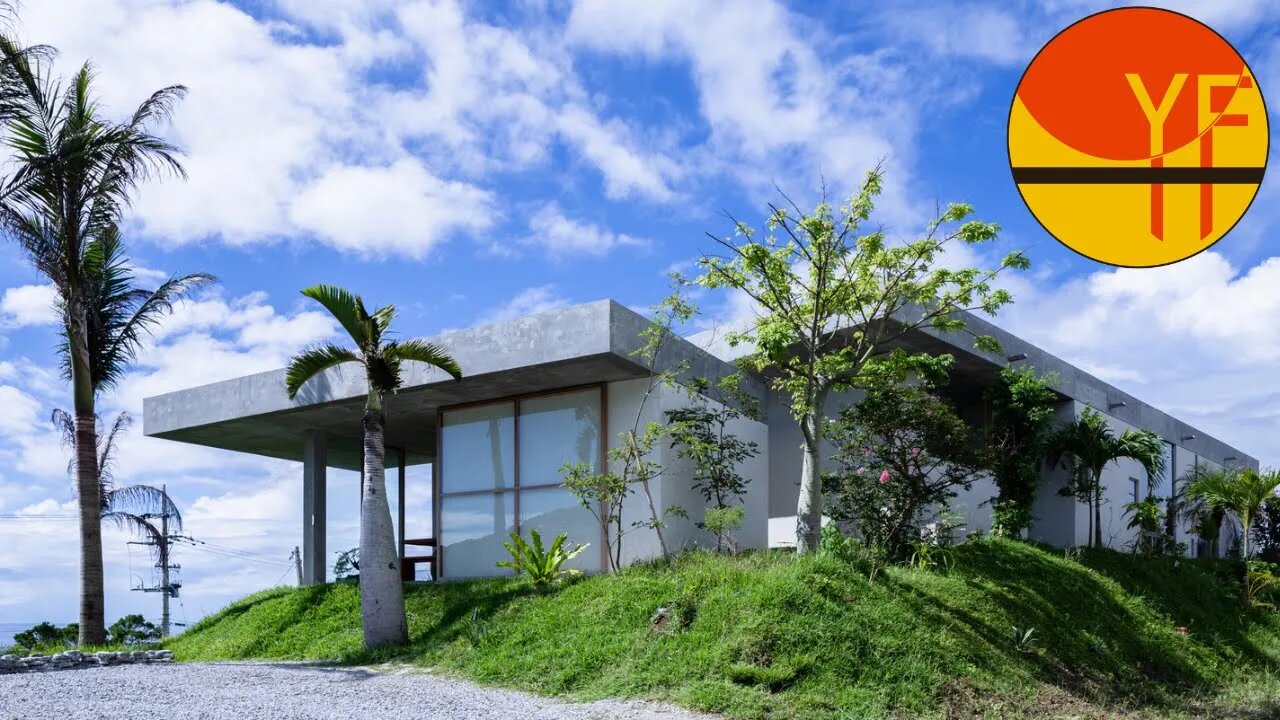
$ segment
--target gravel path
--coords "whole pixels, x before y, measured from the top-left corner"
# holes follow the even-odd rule
[[[117,666],[53,672],[0,675],[0,720],[15,718],[99,719],[170,718],[221,720],[262,718],[300,720],[376,718],[380,720],[422,719],[457,720],[708,720],[705,716],[658,703],[630,701],[565,702],[506,690],[496,690],[414,669],[328,667],[299,663],[215,663],[153,666]]]

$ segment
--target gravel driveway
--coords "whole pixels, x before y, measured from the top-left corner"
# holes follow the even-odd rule
[[[496,690],[411,669],[334,668],[298,663],[217,663],[150,666],[117,666],[52,672],[0,675],[0,720],[15,718],[99,719],[108,720],[143,718],[256,719],[376,719],[505,720],[706,720],[706,716],[656,703],[629,701],[599,701],[585,704],[564,702],[512,691]]]

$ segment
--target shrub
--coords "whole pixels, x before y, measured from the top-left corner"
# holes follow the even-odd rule
[[[49,622],[44,621],[26,630],[16,633],[13,637],[15,645],[28,649],[51,646],[75,646],[78,636],[78,624],[73,623],[61,628]]]
[[[917,538],[925,514],[935,508],[944,508],[959,488],[969,488],[984,464],[982,454],[975,446],[971,429],[958,415],[950,403],[935,394],[933,384],[907,385],[900,375],[886,373],[869,383],[863,400],[842,410],[838,420],[828,425],[830,438],[837,447],[835,471],[823,477],[831,518],[851,524],[869,545],[883,547],[892,560],[904,560],[910,553],[910,540]]]
[[[343,552],[338,553],[338,556],[333,568],[334,578],[339,581],[359,578],[359,548],[355,547]]]
[[[733,538],[733,533],[740,529],[743,523],[745,512],[744,508],[740,506],[708,508],[705,512],[702,527],[717,536],[717,548],[731,554],[736,553],[737,545]]]
[[[860,573],[873,580],[881,569],[887,564],[888,558],[882,547],[866,545],[855,538],[845,536],[835,522],[830,522],[821,529],[819,553],[850,565]]]
[[[141,614],[132,614],[121,617],[107,629],[111,645],[139,645],[157,641],[160,637],[159,628],[152,623],[145,620]]]
[[[510,541],[503,543],[513,559],[506,561],[497,561],[496,566],[512,568],[518,576],[524,576],[537,587],[543,587],[559,580],[565,576],[580,573],[575,569],[562,569],[563,564],[580,554],[588,545],[578,545],[570,549],[564,548],[568,536],[561,532],[545,550],[539,532],[535,529],[530,531],[532,543],[528,543],[516,533],[510,533]]]

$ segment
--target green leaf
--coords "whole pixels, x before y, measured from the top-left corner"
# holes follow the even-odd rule
[[[286,369],[285,385],[290,399],[294,399],[301,388],[306,382],[328,369],[344,363],[352,362],[364,364],[363,358],[352,351],[332,344],[326,344],[307,349],[292,359]]]

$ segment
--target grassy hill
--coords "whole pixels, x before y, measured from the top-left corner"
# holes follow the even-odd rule
[[[788,553],[756,553],[734,559],[696,552],[666,563],[635,566],[617,575],[588,577],[541,595],[510,579],[407,585],[411,646],[370,655],[361,650],[357,588],[350,584],[270,590],[246,598],[197,624],[170,644],[180,660],[306,659],[356,663],[396,660],[424,664],[486,683],[582,698],[617,696],[656,698],[743,718],[916,717],[1280,717],[1280,630],[1280,615],[1245,608],[1231,563],[1142,558],[1100,549],[1067,558],[1062,551],[994,539],[958,545],[947,570],[888,569],[871,582],[853,567],[832,558],[796,558]],[[671,607],[673,620],[661,631],[649,621],[658,607]]]

